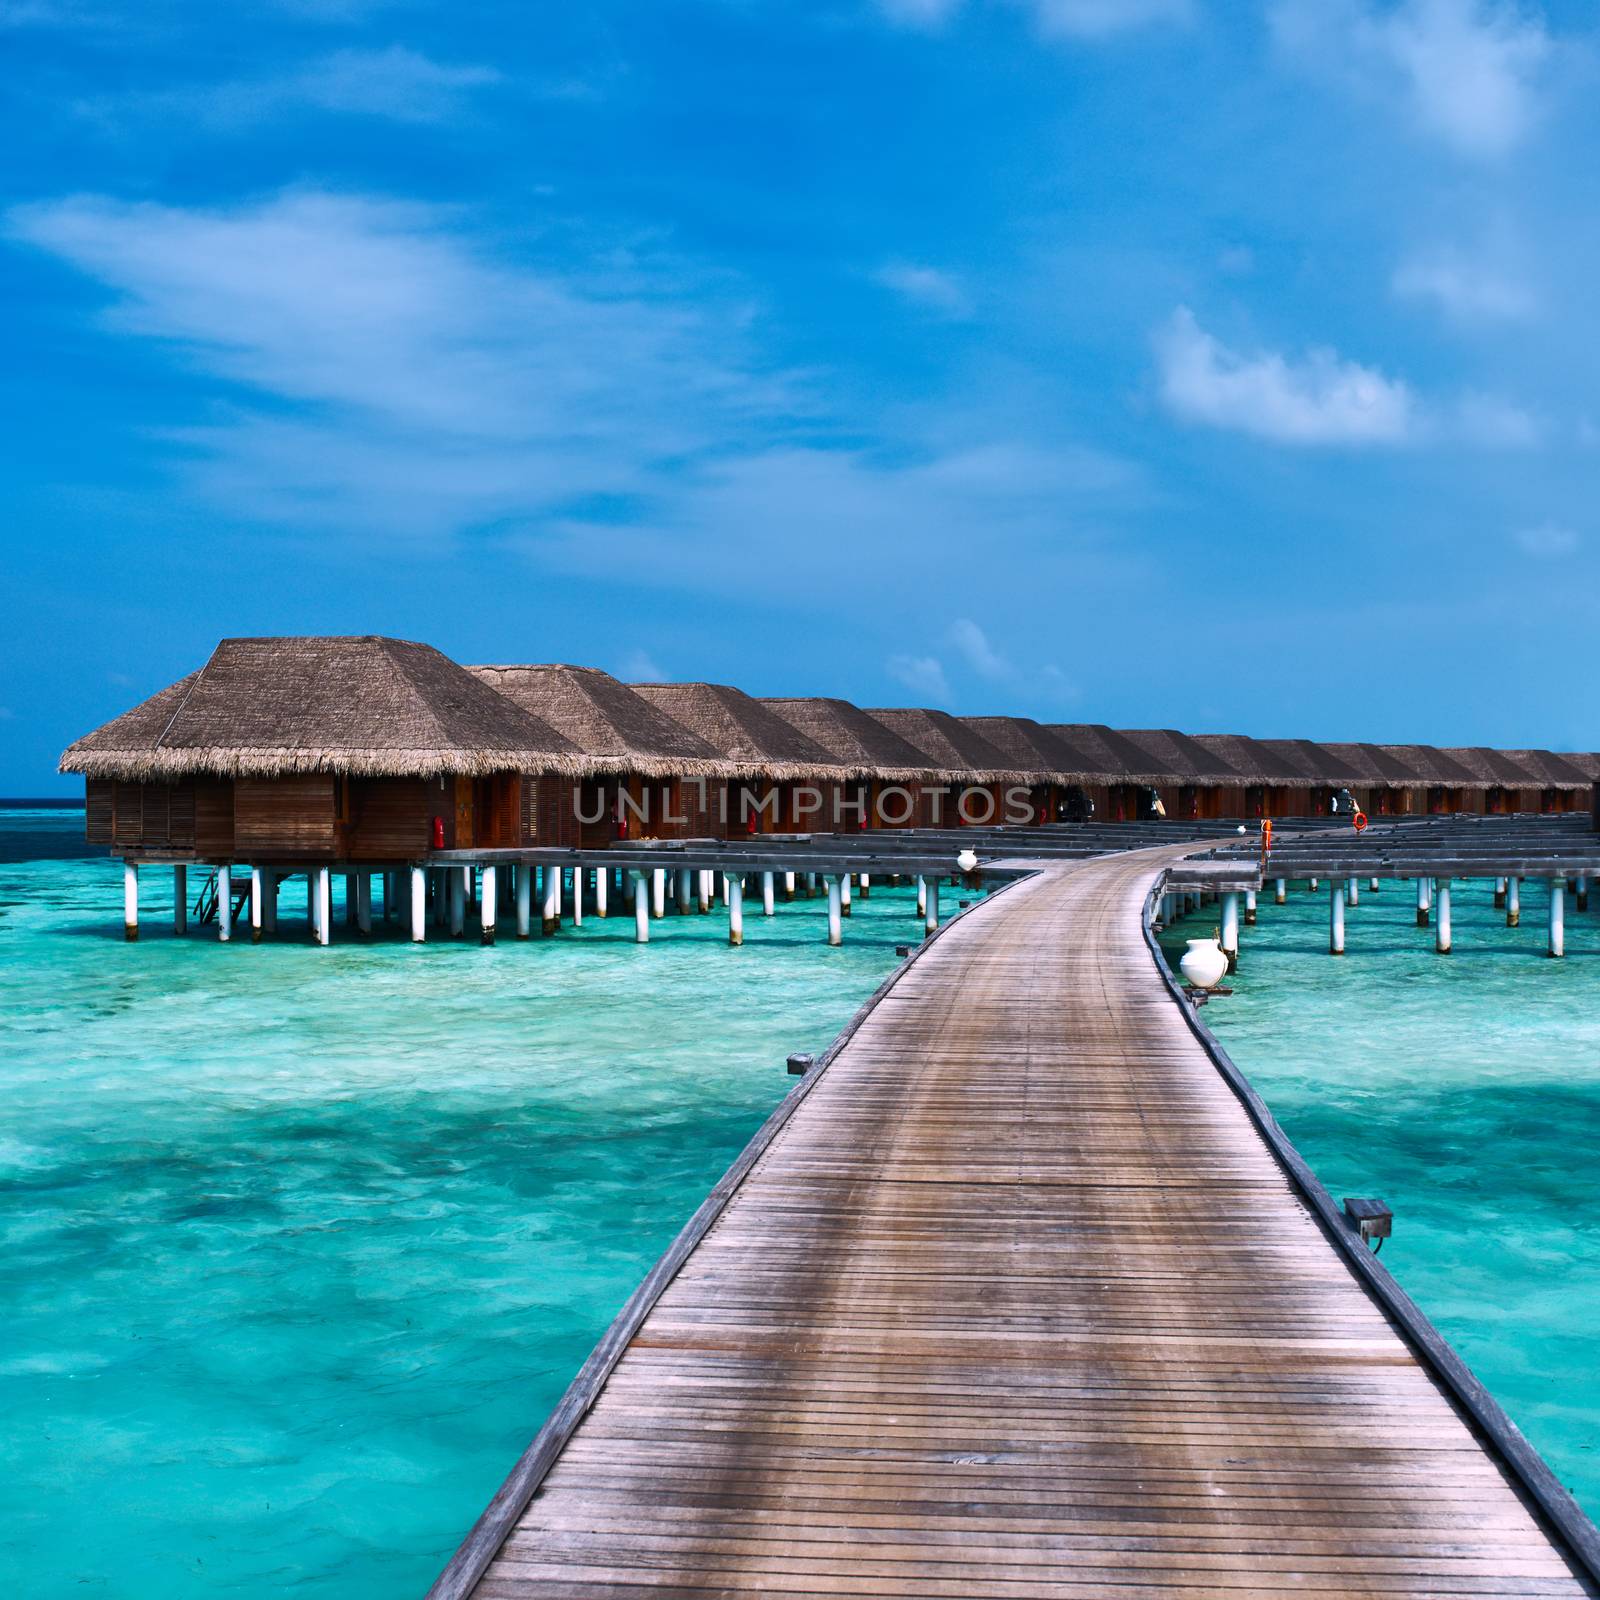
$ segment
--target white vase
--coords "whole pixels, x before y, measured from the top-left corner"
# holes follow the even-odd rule
[[[1187,941],[1186,951],[1179,963],[1181,972],[1192,986],[1209,990],[1220,981],[1227,971],[1227,957],[1216,938],[1198,938]]]

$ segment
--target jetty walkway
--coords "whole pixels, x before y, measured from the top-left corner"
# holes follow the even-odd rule
[[[1141,920],[1157,873],[1193,845],[1048,865],[975,906],[925,947],[778,1111],[638,1292],[433,1590],[434,1598],[784,1596],[1178,1597],[1592,1594],[1593,1529],[1573,1510],[1562,1527],[1559,1487],[1518,1465],[1492,1401],[1476,1408],[1395,1308],[1280,1159],[1155,966]]]

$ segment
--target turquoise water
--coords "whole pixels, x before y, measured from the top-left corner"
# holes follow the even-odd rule
[[[1592,1517],[1600,1515],[1600,1095],[1600,893],[1582,915],[1568,895],[1564,960],[1545,955],[1548,894],[1543,885],[1523,885],[1521,928],[1508,930],[1489,882],[1456,883],[1452,893],[1453,953],[1434,954],[1434,932],[1415,927],[1415,883],[1389,883],[1347,912],[1347,955],[1328,956],[1328,893],[1294,884],[1284,908],[1263,894],[1257,927],[1244,929],[1235,994],[1207,1004],[1205,1019],[1333,1194],[1381,1196],[1395,1211],[1395,1234],[1383,1247],[1383,1261],[1468,1362]],[[1215,926],[1215,907],[1179,923],[1174,946]]]
[[[420,1596],[639,1278],[787,1087],[786,1052],[824,1048],[914,935],[910,892],[879,889],[855,908],[842,949],[826,947],[824,901],[794,902],[769,922],[747,900],[744,948],[727,948],[725,914],[664,919],[641,949],[625,916],[526,944],[305,943],[303,886],[284,886],[281,942],[260,946],[170,936],[170,872],[145,872],[141,942],[122,942],[120,867],[84,856],[81,813],[0,813],[0,1473],[0,1593],[11,1595],[374,1597]]]

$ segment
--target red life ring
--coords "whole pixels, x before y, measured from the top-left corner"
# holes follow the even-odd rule
[[[1368,824],[1368,820],[1364,812],[1358,810],[1354,813],[1353,822],[1354,829],[1359,833],[1364,830]]]

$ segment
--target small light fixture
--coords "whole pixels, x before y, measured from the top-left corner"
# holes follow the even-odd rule
[[[1366,1197],[1346,1197],[1343,1203],[1346,1216],[1357,1229],[1363,1241],[1373,1245],[1374,1254],[1381,1250],[1382,1240],[1390,1236],[1392,1231],[1392,1211],[1382,1200]]]

